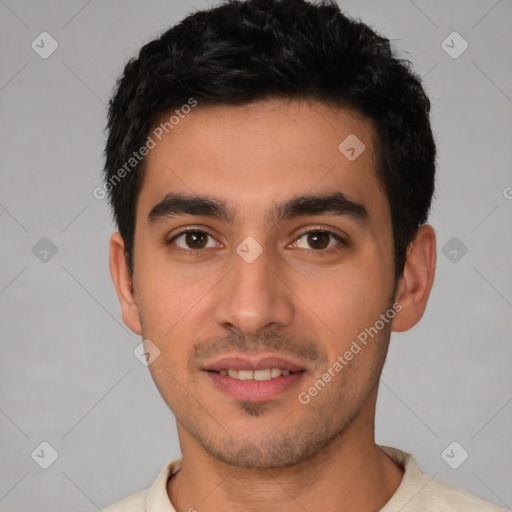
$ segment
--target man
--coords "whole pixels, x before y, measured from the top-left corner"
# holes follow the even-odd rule
[[[119,230],[111,238],[110,268],[126,324],[143,338],[150,371],[162,396],[176,417],[182,457],[166,465],[152,486],[105,509],[109,512],[228,511],[488,511],[501,509],[466,492],[423,475],[410,454],[374,444],[374,420],[379,378],[384,364],[391,332],[411,329],[423,315],[434,277],[436,255],[434,230],[426,223],[434,188],[435,148],[429,121],[430,104],[416,75],[390,51],[389,41],[341,13],[335,2],[315,5],[300,0],[231,2],[194,14],[142,48],[138,57],[127,64],[109,108],[105,185]]]

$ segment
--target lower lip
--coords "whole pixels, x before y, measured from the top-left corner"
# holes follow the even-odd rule
[[[205,372],[215,385],[219,389],[237,400],[251,401],[256,402],[264,402],[276,398],[296,385],[303,377],[304,372],[297,372],[263,381],[251,380],[241,380],[235,379],[227,375],[221,375],[215,372],[208,371]]]

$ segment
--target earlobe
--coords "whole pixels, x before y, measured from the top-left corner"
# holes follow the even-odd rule
[[[110,254],[109,263],[111,275],[122,310],[122,316],[125,323],[134,333],[141,335],[142,333],[139,312],[132,283],[132,278],[126,261],[124,241],[120,233],[117,231],[112,234],[110,241]]]
[[[434,280],[436,261],[436,240],[435,233],[432,227],[428,225],[419,226],[414,239],[409,246],[407,253],[407,257],[403,273],[398,283],[395,301],[403,307],[393,320],[392,330],[398,332],[407,330],[413,327],[423,316]]]

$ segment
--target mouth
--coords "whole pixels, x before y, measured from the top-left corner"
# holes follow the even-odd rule
[[[227,375],[234,379],[245,381],[251,380],[260,381],[266,381],[284,376],[290,375],[292,373],[297,373],[289,370],[278,368],[267,368],[253,371],[251,370],[224,369],[219,371],[219,375],[225,376]]]
[[[236,400],[259,402],[268,401],[277,398],[298,384],[306,372],[306,369],[291,361],[282,358],[268,357],[257,359],[236,356],[222,359],[207,365],[203,369],[207,376],[218,390]]]

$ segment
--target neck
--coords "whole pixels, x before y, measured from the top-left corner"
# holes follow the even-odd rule
[[[309,510],[356,512],[378,510],[386,504],[399,486],[404,472],[374,443],[373,419],[368,423],[363,410],[356,419],[327,447],[307,460],[289,467],[273,469],[256,469],[231,466],[209,455],[178,425],[183,461],[183,469],[169,480],[167,489],[170,500],[176,510],[200,510],[204,508],[211,511],[234,512],[242,509],[249,512],[263,510],[270,512],[286,510],[291,512]]]

